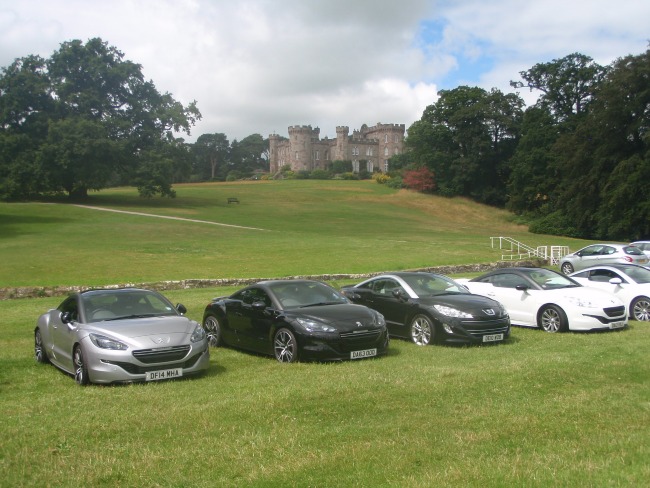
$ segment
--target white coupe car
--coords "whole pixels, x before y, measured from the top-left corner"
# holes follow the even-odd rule
[[[596,266],[571,274],[570,277],[587,287],[591,287],[606,291],[618,297],[627,305],[629,317],[639,321],[650,321],[650,269],[642,266],[621,264],[614,264],[606,266]]]
[[[468,288],[470,292],[498,300],[508,311],[513,325],[532,327],[538,327],[548,332],[554,332],[570,330],[581,331],[604,329],[619,329],[627,326],[627,318],[626,307],[620,299],[610,293],[585,287],[572,279],[557,272],[543,268],[530,268],[515,267],[497,269],[470,280],[457,280]]]

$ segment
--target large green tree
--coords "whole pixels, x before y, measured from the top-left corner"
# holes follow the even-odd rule
[[[530,69],[519,73],[523,81],[511,81],[510,84],[515,88],[525,88],[541,91],[541,95],[538,100],[537,105],[548,109],[556,118],[560,122],[566,121],[573,116],[583,113],[593,98],[595,89],[606,74],[607,69],[594,62],[591,57],[578,53],[573,53],[550,62],[536,64]]]
[[[616,61],[595,92],[595,97],[587,117],[580,121],[575,131],[563,135],[556,147],[557,152],[562,155],[562,177],[557,205],[574,225],[580,236],[589,238],[633,240],[650,237],[650,94],[650,49],[643,54],[635,56],[630,55]]]
[[[216,179],[218,168],[224,168],[229,158],[230,146],[227,136],[222,133],[214,133],[212,134],[203,134],[199,136],[194,144],[192,149],[194,156],[194,169],[193,173],[202,181]]]
[[[522,114],[523,101],[517,94],[504,94],[495,88],[488,92],[480,87],[461,86],[452,90],[440,90],[438,101],[426,108],[421,119],[409,128],[406,143],[415,166],[426,165],[436,174],[437,192],[446,195],[464,195],[485,203],[499,205],[505,204],[505,189],[508,176],[506,163],[516,148]]]
[[[97,37],[84,43],[78,40],[66,42],[46,61],[34,56],[17,60],[0,74],[0,137],[3,145],[0,162],[4,170],[0,188],[0,198],[26,197],[51,192],[66,191],[71,197],[85,197],[88,191],[104,188],[118,179],[126,179],[140,188],[143,195],[160,194],[172,196],[171,181],[161,185],[160,179],[173,172],[148,171],[165,159],[166,146],[174,142],[174,133],[181,132],[189,133],[191,127],[201,116],[194,101],[185,107],[168,93],[159,93],[152,82],[144,79],[141,66],[125,59],[122,53]]]

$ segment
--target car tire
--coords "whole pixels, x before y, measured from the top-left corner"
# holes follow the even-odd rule
[[[650,298],[645,296],[641,296],[635,298],[630,305],[630,314],[632,319],[639,321],[650,321]]]
[[[546,305],[538,312],[538,326],[545,331],[550,333],[563,332],[568,330],[568,320],[564,311],[560,308],[554,305]]]
[[[410,335],[413,343],[419,346],[425,346],[431,343],[435,336],[435,328],[430,318],[425,315],[419,314],[412,318],[410,328]]]
[[[205,317],[203,324],[203,328],[206,333],[208,340],[209,346],[214,347],[219,347],[222,343],[221,330],[221,326],[219,321],[217,317],[213,315],[209,315]]]
[[[574,268],[572,264],[568,262],[565,262],[561,264],[561,270],[563,274],[568,275],[574,272]]]
[[[81,347],[82,346],[76,346],[73,352],[74,377],[77,384],[81,386],[89,385],[89,377],[87,368]]]
[[[273,344],[275,358],[280,362],[285,363],[292,363],[298,361],[298,344],[294,335],[288,328],[282,328],[275,332]]]
[[[45,364],[50,362],[43,344],[42,337],[40,329],[36,329],[34,336],[34,349],[35,359],[38,363]]]

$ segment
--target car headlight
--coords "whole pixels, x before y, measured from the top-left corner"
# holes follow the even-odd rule
[[[314,320],[297,317],[296,321],[309,332],[325,332],[329,333],[336,332],[335,328],[320,322]]]
[[[118,350],[124,350],[129,349],[127,345],[121,342],[102,335],[91,333],[89,337],[93,344],[98,347],[103,349]]]
[[[573,305],[578,307],[589,308],[599,308],[598,304],[587,298],[577,297],[566,297],[567,301]]]
[[[386,325],[385,319],[383,315],[381,313],[375,312],[374,321],[373,320],[374,325],[376,325],[380,327],[382,327]]]
[[[206,338],[206,334],[204,330],[201,326],[197,324],[189,340],[193,343],[201,341],[205,339]]]
[[[470,314],[451,307],[440,305],[434,305],[435,310],[444,315],[449,317],[464,318],[472,318],[474,317]]]

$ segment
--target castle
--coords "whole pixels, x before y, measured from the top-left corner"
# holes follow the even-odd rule
[[[330,162],[339,160],[352,162],[354,173],[365,170],[371,173],[378,171],[387,173],[389,157],[402,153],[405,130],[405,124],[378,124],[370,128],[364,124],[360,130],[354,130],[350,137],[348,126],[336,126],[336,139],[320,138],[320,129],[309,126],[288,126],[288,139],[275,134],[269,135],[269,154],[270,172],[275,173],[285,166],[289,166],[294,171],[312,171],[316,169],[326,169]]]

